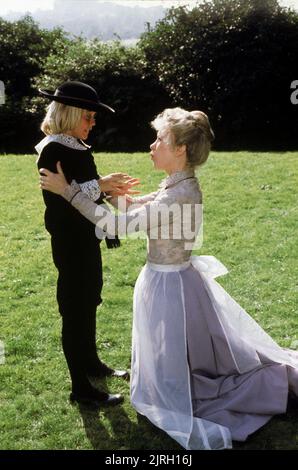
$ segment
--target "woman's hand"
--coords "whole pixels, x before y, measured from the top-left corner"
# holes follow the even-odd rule
[[[133,187],[141,183],[138,178],[133,178],[127,174],[123,173],[113,173],[104,177],[101,177],[99,182],[101,191],[105,192],[112,196],[119,196],[127,194],[138,194],[140,191],[135,191],[131,189]]]
[[[57,168],[57,173],[54,173],[46,169],[42,168],[39,170],[40,176],[40,188],[54,193],[59,195],[63,194],[68,185],[61,167],[61,165],[59,161],[56,166]]]

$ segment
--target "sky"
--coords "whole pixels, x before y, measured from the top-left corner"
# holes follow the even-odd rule
[[[35,11],[38,9],[48,10],[53,8],[55,0],[0,0],[0,14],[4,14],[10,11],[21,11],[25,12],[30,11]],[[152,6],[163,5],[167,7],[176,4],[196,3],[194,0],[179,0],[181,1],[175,0],[125,0],[108,0],[114,3],[133,6],[137,5],[148,6]],[[87,0],[99,3],[107,0]]]
[[[10,11],[27,12],[32,12],[38,9],[48,10],[53,8],[55,0],[0,0],[0,15],[6,14]],[[136,5],[149,6],[164,5],[165,7],[169,7],[173,5],[177,6],[178,5],[196,3],[196,0],[108,0],[115,3],[134,6]],[[280,5],[291,6],[298,10],[298,0],[280,0]],[[87,1],[91,1],[99,3],[102,1],[108,1],[106,0],[84,0]]]

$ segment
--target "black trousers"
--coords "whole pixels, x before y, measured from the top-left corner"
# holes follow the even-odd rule
[[[101,301],[102,277],[102,266],[99,242],[93,237],[87,238],[68,238],[52,236],[52,252],[55,265],[58,270],[57,293],[57,300],[62,320],[62,345],[72,381],[72,391],[79,394],[87,394],[91,386],[87,375],[95,375],[100,372],[102,365],[97,353],[96,342],[96,310]]]

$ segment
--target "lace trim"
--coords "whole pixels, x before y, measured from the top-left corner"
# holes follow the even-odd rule
[[[159,187],[163,189],[167,188],[172,185],[177,183],[188,178],[195,177],[195,174],[193,170],[187,170],[183,171],[179,171],[174,173],[163,179],[159,186]]]
[[[82,183],[79,184],[81,191],[85,193],[92,201],[95,201],[99,199],[101,193],[99,184],[97,180],[95,179]]]
[[[86,151],[91,147],[74,137],[64,134],[54,134],[52,135],[46,136],[39,144],[35,146],[36,152],[40,155],[44,147],[50,143],[50,142],[54,142],[59,143],[67,147],[77,150],[82,150]]]

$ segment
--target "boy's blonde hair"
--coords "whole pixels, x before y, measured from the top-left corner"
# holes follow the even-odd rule
[[[47,112],[45,117],[41,125],[41,129],[45,135],[59,134],[71,131],[77,127],[81,121],[84,110],[76,107],[70,106],[54,101],[47,107]]]

